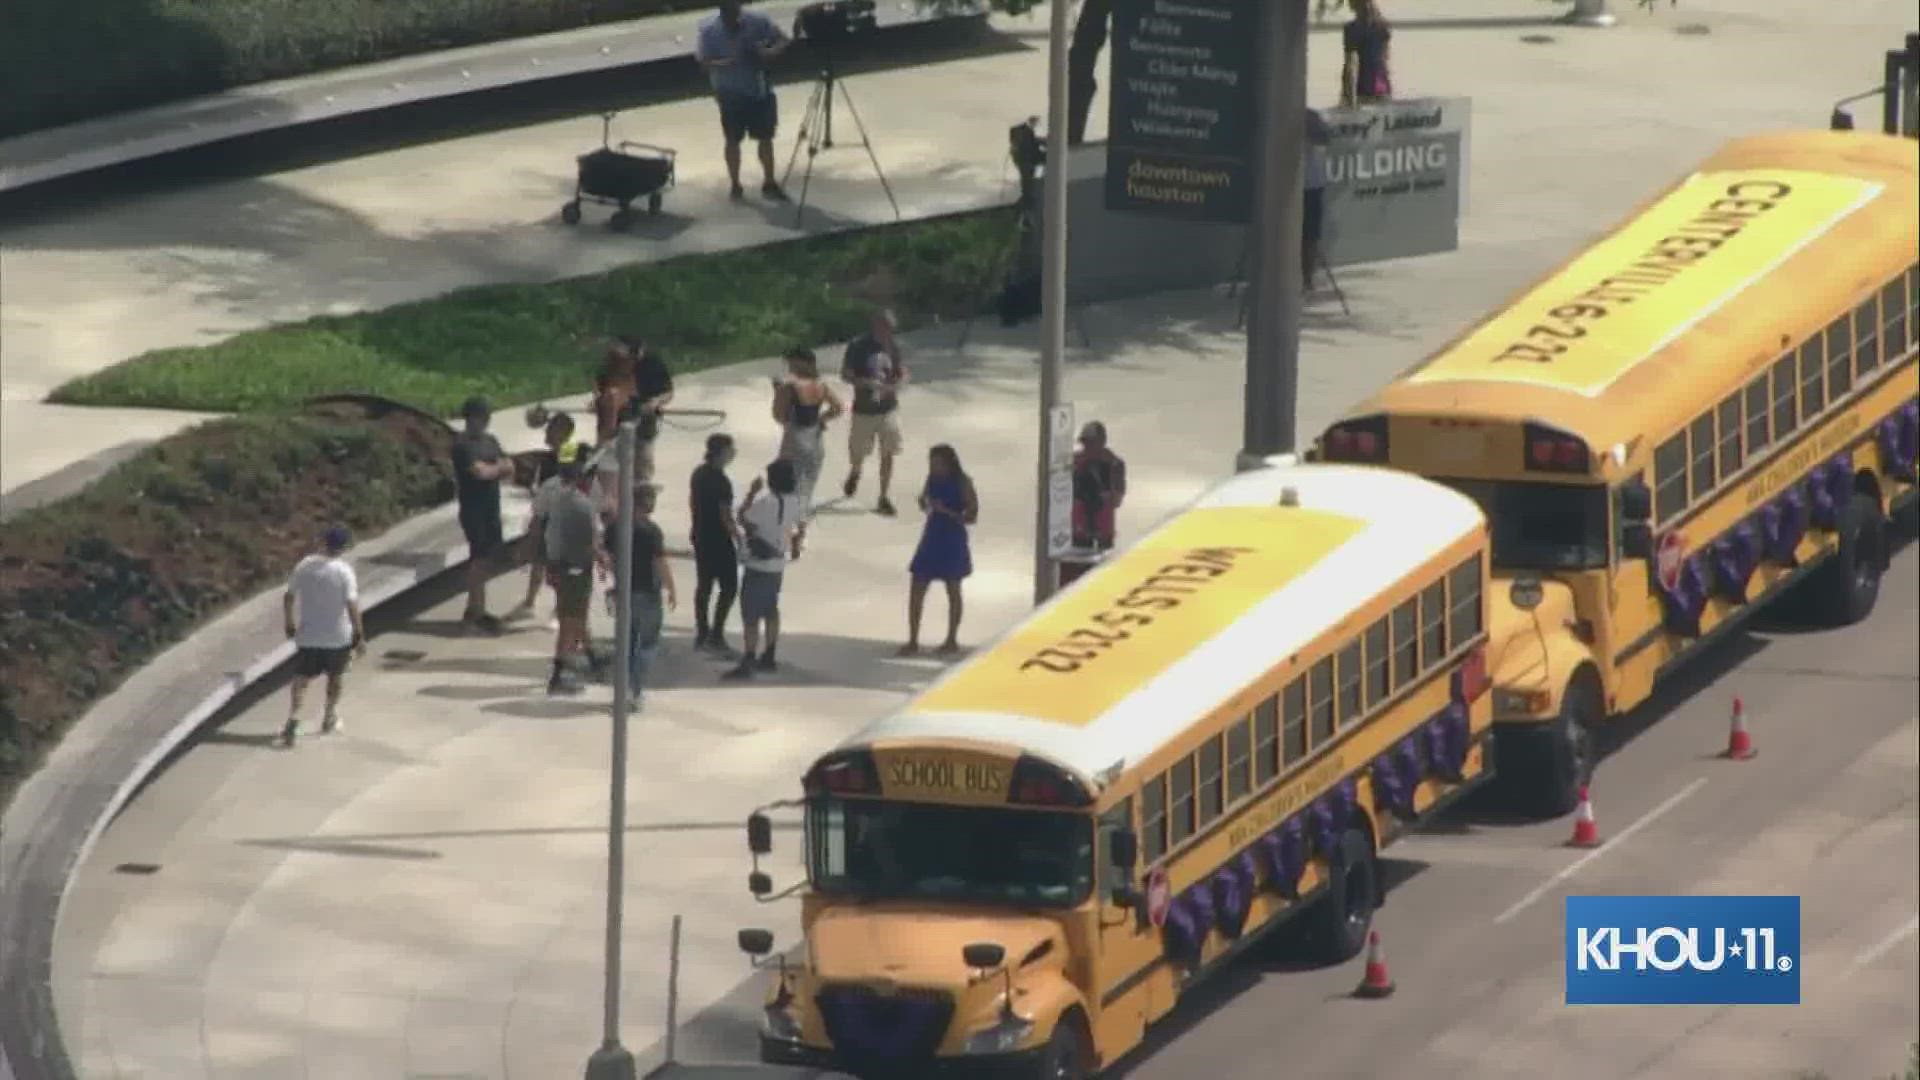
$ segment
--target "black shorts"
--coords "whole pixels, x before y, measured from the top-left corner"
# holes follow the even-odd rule
[[[504,532],[500,512],[496,507],[487,509],[474,509],[462,508],[459,513],[460,526],[470,549],[470,557],[475,561],[493,558],[504,544]]]
[[[716,541],[703,539],[695,541],[694,550],[696,569],[699,574],[716,578],[737,578],[739,572],[736,549],[728,537],[723,536]]]
[[[773,91],[769,90],[763,97],[721,95],[717,98],[724,137],[728,143],[737,143],[748,136],[757,141],[771,140],[775,136],[778,116],[777,99]]]
[[[353,650],[349,646],[336,648],[302,647],[297,648],[293,663],[294,672],[298,677],[309,678],[324,676],[336,678],[345,673]]]

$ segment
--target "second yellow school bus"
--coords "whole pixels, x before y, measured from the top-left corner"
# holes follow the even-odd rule
[[[1296,915],[1303,944],[1330,961],[1359,952],[1383,890],[1375,854],[1417,822],[1488,776],[1491,713],[1484,654],[1488,534],[1478,507],[1458,493],[1401,472],[1280,460],[1225,482],[1071,587],[910,703],[819,760],[803,780],[808,880],[800,887],[805,958],[774,976],[760,1045],[766,1062],[832,1067],[866,1076],[1017,1075],[1069,1080],[1095,1074],[1134,1048],[1191,984]],[[770,850],[770,819],[756,813],[748,827],[755,858]],[[765,931],[743,931],[742,948],[764,956],[773,945]],[[755,870],[753,892],[768,895],[773,882]]]
[[[1570,810],[1592,764],[1590,728],[1645,701],[1657,677],[1766,602],[1795,589],[1810,614],[1835,624],[1861,620],[1874,607],[1887,554],[1887,516],[1914,498],[1920,386],[1915,347],[1920,314],[1920,151],[1913,140],[1856,131],[1769,135],[1734,141],[1599,242],[1360,405],[1319,440],[1316,458],[1389,464],[1449,484],[1483,504],[1493,531],[1493,671],[1501,777],[1541,812]]]

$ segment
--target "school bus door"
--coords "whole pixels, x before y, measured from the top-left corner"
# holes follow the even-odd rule
[[[1099,1048],[1132,1047],[1142,1035],[1145,1025],[1171,1008],[1172,1002],[1156,1000],[1164,981],[1150,977],[1161,952],[1160,936],[1147,919],[1140,869],[1118,866],[1114,859],[1114,835],[1123,832],[1134,837],[1133,799],[1128,797],[1100,817],[1098,831],[1099,886],[1097,900],[1099,920],[1099,955],[1093,967],[1097,974],[1093,987],[1098,1007],[1095,1040]]]
[[[1616,484],[1612,497],[1614,550],[1609,589],[1610,633],[1603,636],[1611,655],[1598,658],[1605,676],[1608,712],[1613,715],[1631,709],[1650,693],[1654,674],[1666,656],[1660,635],[1665,617],[1655,584],[1658,539],[1652,530],[1653,495],[1641,472]]]

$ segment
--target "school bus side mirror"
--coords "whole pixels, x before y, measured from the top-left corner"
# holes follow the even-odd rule
[[[963,962],[970,968],[983,971],[989,971],[1000,967],[1005,958],[1005,948],[998,943],[982,942],[965,945],[962,950]]]
[[[1650,523],[1653,515],[1652,492],[1643,481],[1633,480],[1623,483],[1618,490],[1618,505],[1620,516],[1624,522],[1632,524]]]
[[[1111,865],[1130,880],[1136,868],[1138,856],[1138,844],[1136,835],[1130,829],[1117,829],[1108,834],[1108,854]]]
[[[765,897],[773,891],[773,884],[770,876],[763,872],[756,871],[750,873],[748,885],[750,893],[756,897]]]
[[[759,958],[766,956],[772,951],[774,940],[772,933],[764,929],[743,929],[738,931],[737,942],[741,951],[750,957]]]
[[[754,855],[766,855],[771,853],[772,841],[772,831],[770,819],[764,813],[756,812],[750,815],[747,821],[747,829],[750,853]]]
[[[1543,601],[1544,596],[1542,580],[1534,575],[1525,575],[1514,578],[1509,590],[1509,600],[1515,609],[1529,612],[1538,608]]]
[[[1623,555],[1629,558],[1647,560],[1653,557],[1653,540],[1651,526],[1644,523],[1633,523],[1623,527],[1620,546]]]

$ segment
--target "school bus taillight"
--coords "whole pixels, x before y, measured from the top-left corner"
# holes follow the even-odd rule
[[[1526,449],[1524,468],[1530,471],[1582,474],[1590,472],[1591,456],[1588,447],[1580,438],[1543,424],[1529,423],[1523,426],[1523,436]]]
[[[1386,416],[1378,416],[1344,422],[1329,429],[1322,443],[1321,459],[1328,462],[1345,463],[1380,463],[1388,460],[1388,425]]]
[[[832,794],[841,795],[879,795],[878,771],[871,755],[863,751],[855,751],[823,760],[804,780],[803,787],[808,795]]]
[[[1066,772],[1036,757],[1024,756],[1017,760],[1011,779],[1009,802],[1022,805],[1078,808],[1092,805],[1094,800],[1091,794],[1076,780]]]
[[[1490,683],[1487,670],[1486,652],[1484,646],[1473,648],[1453,675],[1455,696],[1461,701],[1470,704],[1477,701],[1488,691]]]

